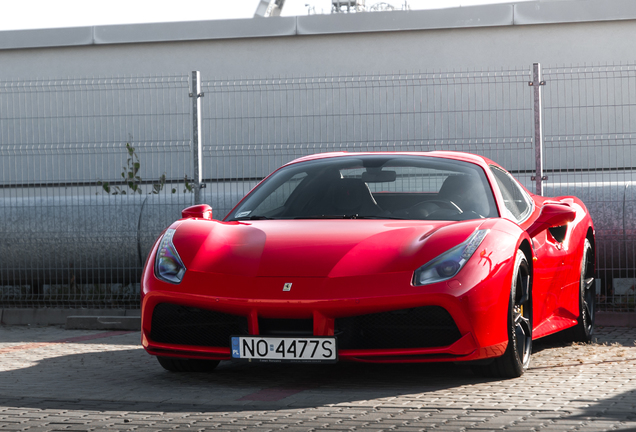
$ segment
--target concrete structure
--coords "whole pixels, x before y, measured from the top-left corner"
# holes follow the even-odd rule
[[[630,0],[540,1],[432,10],[301,16],[238,20],[122,25],[0,32],[0,76],[4,79],[26,79],[40,77],[82,77],[129,74],[187,73],[200,69],[203,79],[217,77],[253,77],[426,70],[478,69],[528,65],[538,62],[548,65],[593,64],[634,60],[636,56],[632,41],[636,25],[636,3]]]
[[[75,315],[73,316],[68,316],[66,320],[66,329],[104,330],[141,330],[141,316],[123,316],[119,315],[107,316],[103,315],[97,316],[90,316]]]
[[[88,322],[96,322],[101,319],[104,323],[116,321],[114,319],[108,320],[102,319],[116,317],[118,321],[128,324],[131,320],[137,323],[141,314],[140,310],[108,309],[70,308],[0,308],[0,325],[32,325],[36,326],[63,325],[67,323],[69,317],[73,317],[74,328],[78,328],[80,321],[84,326],[81,328],[98,329],[105,329],[94,325],[89,327]],[[80,317],[84,320],[76,319]]]

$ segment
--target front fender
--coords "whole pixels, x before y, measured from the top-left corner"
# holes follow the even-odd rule
[[[498,219],[482,226],[491,230],[482,243],[462,270],[453,284],[460,284],[467,287],[466,291],[461,295],[461,304],[465,315],[471,323],[477,341],[480,346],[493,346],[507,343],[508,339],[507,321],[510,293],[517,250],[524,250],[532,270],[532,262],[534,255],[529,237],[526,232],[513,222],[503,219]]]

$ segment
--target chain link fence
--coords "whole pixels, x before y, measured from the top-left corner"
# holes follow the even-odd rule
[[[194,200],[196,151],[193,147],[193,92],[190,74],[166,76],[0,82],[0,231],[2,235],[0,269],[0,307],[111,307],[137,308],[140,270],[155,237]],[[215,218],[221,219],[263,176],[292,159],[317,152],[393,150],[398,151],[456,150],[485,155],[506,167],[532,192],[535,187],[535,126],[531,67],[513,69],[239,79],[202,79],[200,96],[203,181],[200,200],[212,204]],[[587,67],[552,67],[543,69],[543,150],[545,195],[575,194],[587,202],[597,227],[599,280],[597,288],[601,310],[634,311],[636,265],[634,258],[633,193],[632,116],[636,115],[636,64]]]

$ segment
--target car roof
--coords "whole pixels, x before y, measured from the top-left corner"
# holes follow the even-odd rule
[[[288,165],[308,161],[323,159],[345,157],[375,155],[400,156],[422,156],[449,159],[473,163],[484,167],[487,165],[494,165],[499,166],[498,164],[482,156],[464,152],[450,151],[413,152],[390,152],[386,151],[372,152],[351,152],[343,151],[341,152],[335,152],[319,153],[298,158],[284,165]]]

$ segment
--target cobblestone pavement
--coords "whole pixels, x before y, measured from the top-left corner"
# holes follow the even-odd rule
[[[139,334],[129,332],[69,331],[57,327],[0,327],[0,430],[46,431],[51,430],[83,431],[98,430],[144,431],[169,430],[274,430],[297,431],[326,430],[412,431],[427,430],[460,431],[464,430],[565,431],[636,430],[636,328],[597,328],[597,343],[586,345],[561,344],[551,341],[536,341],[530,370],[523,377],[510,380],[495,380],[476,377],[467,367],[450,364],[383,365],[342,363],[331,365],[281,365],[222,362],[215,372],[208,374],[181,374],[165,372],[139,345]]]

